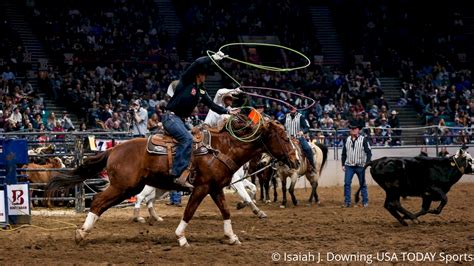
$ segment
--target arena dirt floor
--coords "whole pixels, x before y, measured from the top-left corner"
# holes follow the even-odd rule
[[[206,263],[272,263],[276,261],[281,263],[310,261],[316,264],[320,258],[323,263],[348,261],[360,263],[386,261],[402,263],[417,261],[431,264],[431,259],[438,263],[449,258],[471,265],[474,260],[474,184],[456,184],[448,195],[449,201],[441,216],[429,215],[420,218],[420,223],[402,227],[383,207],[385,194],[378,186],[369,187],[370,204],[368,208],[355,207],[346,209],[340,207],[342,202],[342,187],[319,188],[321,206],[308,206],[304,200],[309,196],[309,190],[298,189],[299,206],[282,209],[275,203],[260,206],[270,217],[260,221],[248,209],[234,210],[238,199],[237,194],[228,194],[228,201],[232,207],[233,230],[243,242],[240,246],[228,246],[224,241],[221,214],[208,196],[199,209],[187,229],[187,237],[192,247],[180,249],[174,235],[174,231],[180,220],[184,207],[167,207],[164,200],[156,203],[157,212],[166,220],[152,226],[132,222],[132,207],[108,210],[101,218],[89,237],[80,245],[74,243],[74,226],[82,225],[86,215],[82,214],[66,216],[32,216],[32,226],[12,231],[1,231],[0,265],[21,264],[147,264],[170,263],[201,264]],[[418,210],[421,204],[418,198],[403,200],[404,206],[411,210]],[[143,205],[141,214],[148,214]]]

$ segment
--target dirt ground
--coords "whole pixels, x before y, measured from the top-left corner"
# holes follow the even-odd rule
[[[346,262],[366,263],[375,262],[412,262],[441,263],[445,259],[452,258],[458,262],[470,264],[474,261],[474,214],[472,207],[474,200],[474,184],[456,184],[448,195],[449,201],[441,215],[428,215],[420,218],[420,223],[402,227],[383,207],[385,193],[377,186],[369,187],[370,204],[368,208],[342,208],[342,187],[319,188],[321,206],[309,206],[305,204],[310,191],[302,189],[296,192],[301,205],[281,209],[277,203],[259,204],[269,217],[263,220],[256,218],[248,209],[234,210],[238,199],[237,194],[228,194],[227,198],[232,208],[232,221],[234,231],[242,241],[242,245],[232,247],[224,242],[222,218],[217,208],[208,196],[202,204],[187,229],[187,237],[192,247],[180,248],[173,234],[185,208],[165,206],[165,201],[156,202],[156,210],[165,220],[152,226],[131,222],[132,208],[112,209],[103,214],[90,236],[80,245],[74,243],[74,227],[83,224],[86,214],[63,216],[32,216],[32,226],[10,231],[0,231],[0,265],[11,264],[104,264],[213,263],[272,263],[277,261],[281,263],[309,261],[316,264],[321,258],[323,263]],[[414,198],[403,201],[404,206],[413,211],[420,209],[420,200]],[[141,214],[148,214],[143,205]]]

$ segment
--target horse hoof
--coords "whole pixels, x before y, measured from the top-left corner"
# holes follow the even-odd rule
[[[260,211],[258,214],[258,218],[262,219],[267,218],[266,212],[265,214],[263,211]]]
[[[151,217],[148,219],[148,223],[151,227],[152,226],[157,222],[161,222],[165,220],[162,217],[158,216],[156,217]]]
[[[181,248],[182,247],[190,247],[189,243],[188,243],[186,238],[183,236],[178,238],[178,242]]]
[[[141,223],[145,223],[146,222],[144,218],[142,217],[134,217],[133,220],[135,222]]]
[[[239,239],[237,238],[239,237],[235,237],[235,239],[230,239],[229,242],[230,245],[241,245],[241,243]]]
[[[88,233],[81,229],[76,229],[75,234],[75,243],[78,244],[84,240]]]

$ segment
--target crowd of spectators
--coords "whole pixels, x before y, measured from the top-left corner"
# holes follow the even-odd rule
[[[84,5],[69,7],[58,5],[53,8],[38,5],[31,10],[41,34],[53,53],[63,62],[65,53],[74,53],[73,60],[50,68],[39,78],[39,89],[47,93],[59,103],[67,103],[68,111],[77,115],[82,122],[79,128],[73,125],[66,112],[60,115],[44,110],[43,100],[26,80],[18,80],[8,64],[2,71],[2,115],[0,127],[7,131],[61,131],[94,129],[128,131],[132,122],[129,110],[130,103],[136,100],[147,110],[149,119],[147,125],[150,132],[156,132],[161,128],[160,119],[168,99],[166,92],[169,83],[177,78],[187,65],[178,56],[177,50],[168,43],[167,33],[162,27],[154,2],[150,0],[134,1],[109,0],[101,3],[101,8]],[[303,110],[311,129],[308,139],[330,145],[341,145],[351,121],[356,121],[372,141],[372,145],[400,145],[400,131],[391,129],[400,127],[398,113],[386,101],[379,78],[380,71],[397,72],[404,81],[399,105],[413,104],[427,124],[439,125],[441,141],[446,144],[469,141],[465,130],[453,131],[449,126],[470,127],[474,122],[474,103],[471,99],[471,72],[465,69],[457,70],[445,60],[433,65],[413,63],[416,59],[404,54],[403,48],[389,50],[391,66],[381,65],[378,55],[387,54],[387,50],[378,50],[387,41],[381,32],[368,30],[368,41],[383,40],[375,48],[362,41],[364,49],[353,53],[362,52],[373,64],[352,64],[344,68],[329,68],[315,64],[305,69],[289,72],[270,72],[242,66],[230,60],[223,60],[223,68],[243,85],[283,89],[289,93],[251,89],[243,90],[270,96]],[[236,16],[243,5],[227,2],[215,3],[221,8],[213,8],[193,1],[180,11],[190,43],[194,58],[205,53],[204,48],[213,47],[215,51],[221,44],[232,42],[239,33],[276,35],[288,45],[312,57],[321,51],[307,31],[293,31],[296,26],[282,21],[296,21],[294,16],[302,16],[301,6],[291,6],[288,1],[277,1],[274,6],[262,1],[248,2],[246,17]],[[265,105],[265,113],[282,121],[289,108],[277,101],[252,97],[241,101],[251,106]],[[189,124],[200,124],[208,110],[199,104]],[[384,12],[373,12],[367,19],[377,21],[376,25],[386,23],[377,19]],[[301,94],[314,100],[315,104],[308,108],[312,101],[302,97],[296,97],[289,92]],[[224,76],[223,84],[231,88],[233,83]],[[427,132],[427,145],[436,140]],[[272,24],[267,21],[275,17],[283,18]],[[463,24],[458,17],[455,25]]]

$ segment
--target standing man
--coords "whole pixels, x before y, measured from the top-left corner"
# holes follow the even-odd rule
[[[256,193],[256,186],[246,178],[245,179],[244,166],[242,166],[234,173],[231,182],[231,187],[236,190],[239,195],[243,201],[243,204],[237,205],[241,208],[246,206],[250,206],[254,213],[260,218],[265,218],[268,216],[256,206],[246,189],[247,187],[254,196]],[[217,104],[229,110],[232,110],[232,106],[233,100],[235,95],[241,92],[240,88],[234,89],[229,89],[223,88],[218,90],[213,101]],[[224,120],[226,115],[220,115],[210,110],[207,115],[204,122],[205,123],[212,127],[218,127]]]
[[[297,112],[296,108],[293,107],[290,112],[286,116],[285,123],[285,127],[287,131],[290,136],[295,137],[299,140],[301,147],[305,155],[308,159],[313,169],[317,169],[315,167],[313,151],[304,136],[309,130],[309,126],[304,116]]]
[[[129,110],[131,116],[132,128],[132,136],[135,137],[145,137],[148,132],[147,125],[148,118],[148,114],[146,110],[144,108],[140,107],[140,101],[137,99],[132,102],[131,107]]]
[[[191,168],[192,136],[185,125],[184,120],[190,116],[199,102],[202,102],[212,110],[219,114],[236,114],[237,112],[226,109],[214,103],[206,91],[204,84],[211,59],[207,56],[196,59],[182,74],[173,95],[166,107],[166,111],[163,116],[162,121],[164,129],[178,142],[170,175],[178,185],[192,190],[193,186],[187,181],[188,177],[191,172]],[[226,57],[222,52],[211,55],[216,62]]]
[[[344,142],[343,147],[341,160],[342,162],[342,169],[345,173],[344,180],[344,194],[345,200],[344,207],[350,207],[351,203],[351,185],[354,174],[358,175],[359,183],[361,188],[363,208],[368,206],[368,192],[365,177],[365,171],[364,167],[366,163],[370,162],[372,154],[370,145],[367,138],[359,134],[360,132],[360,126],[354,122],[349,125],[350,130],[350,134]]]

